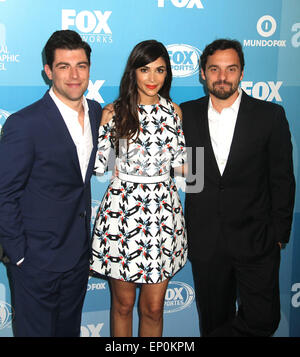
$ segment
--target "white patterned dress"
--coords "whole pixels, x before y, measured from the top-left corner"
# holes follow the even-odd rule
[[[171,167],[182,166],[186,161],[185,142],[180,119],[176,113],[170,101],[161,97],[158,105],[139,105],[140,132],[137,141],[129,143],[128,151],[120,146],[121,157],[116,160],[119,177],[114,178],[110,184],[103,198],[96,217],[93,235],[92,249],[91,270],[97,273],[120,280],[138,283],[158,283],[173,276],[177,271],[183,267],[187,259],[187,243],[184,216],[182,207],[176,186],[169,174]],[[95,166],[96,173],[103,174],[106,166],[110,150],[113,147],[110,134],[114,124],[114,118],[99,129],[98,150]],[[152,177],[156,178],[155,183],[147,183]],[[126,180],[120,176],[126,173]],[[129,178],[135,178],[132,183]],[[157,180],[160,175],[162,179]]]

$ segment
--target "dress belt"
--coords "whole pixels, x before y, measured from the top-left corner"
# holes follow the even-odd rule
[[[168,172],[162,175],[154,176],[144,176],[134,175],[130,175],[120,172],[118,174],[118,178],[121,180],[127,181],[135,183],[149,183],[149,184],[153,183],[157,183],[165,181],[169,179],[170,177],[170,172]]]

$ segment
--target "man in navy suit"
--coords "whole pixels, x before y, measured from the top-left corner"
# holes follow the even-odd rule
[[[8,270],[11,285],[12,301],[15,310],[14,329],[15,336],[32,337],[79,336],[82,308],[87,286],[89,267],[91,200],[90,180],[93,169],[97,145],[97,136],[101,115],[101,107],[97,102],[85,99],[84,94],[89,84],[90,58],[91,49],[76,32],[67,30],[53,32],[45,47],[46,64],[44,68],[46,74],[52,82],[52,87],[40,100],[10,116],[5,123],[0,143],[0,242],[9,259]]]
[[[280,318],[279,279],[280,249],[289,239],[293,214],[295,183],[293,171],[291,136],[283,108],[277,104],[256,99],[249,96],[238,87],[244,72],[244,56],[239,42],[220,38],[208,45],[201,55],[201,75],[206,84],[209,96],[181,104],[186,145],[194,150],[198,147],[204,147],[204,189],[196,194],[190,189],[186,196],[185,209],[189,250],[189,255],[192,265],[202,336],[271,336],[277,328]],[[238,301],[238,311],[236,311],[236,301]]]

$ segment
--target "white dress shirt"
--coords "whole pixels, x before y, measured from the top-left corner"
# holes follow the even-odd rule
[[[83,96],[84,118],[84,129],[83,131],[78,119],[78,113],[62,102],[55,94],[51,87],[49,93],[52,98],[57,106],[63,118],[71,136],[74,143],[76,147],[82,176],[83,182],[85,181],[85,177],[93,145],[92,139],[92,135],[89,116],[89,109],[86,98]]]
[[[210,136],[213,149],[220,173],[223,174],[227,161],[231,145],[236,122],[238,112],[242,95],[242,91],[239,87],[239,95],[234,103],[228,108],[224,108],[220,113],[214,109],[212,103],[211,98],[209,98],[208,113],[208,119]]]

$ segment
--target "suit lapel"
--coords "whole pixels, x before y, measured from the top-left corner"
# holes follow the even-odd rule
[[[59,110],[54,102],[50,96],[48,91],[43,98],[47,108],[46,113],[48,121],[49,120],[52,131],[53,129],[58,140],[63,141],[66,146],[66,150],[69,150],[71,154],[71,159],[74,164],[74,168],[81,177],[81,173],[79,161],[76,146],[71,136],[63,118]]]
[[[89,115],[91,130],[92,133],[93,147],[90,157],[88,167],[86,172],[85,181],[85,182],[89,181],[89,179],[91,175],[94,168],[95,160],[95,155],[97,150],[98,138],[98,129],[99,125],[96,123],[100,123],[101,117],[97,118],[96,112],[88,100],[89,110]]]
[[[233,164],[236,156],[240,150],[243,145],[243,143],[249,134],[249,121],[248,119],[250,115],[251,107],[250,97],[245,93],[243,91],[237,118],[233,136],[229,154],[227,161],[226,166],[223,173],[223,177],[229,174]],[[250,124],[251,126],[251,121]]]
[[[201,122],[201,126],[200,130],[202,138],[203,146],[204,146],[206,162],[211,164],[211,170],[212,168],[214,174],[218,176],[220,176],[220,172],[218,166],[215,156],[211,140],[209,128],[208,117],[208,109],[209,97],[206,97],[205,103],[204,104],[201,109],[201,118],[204,118]]]

